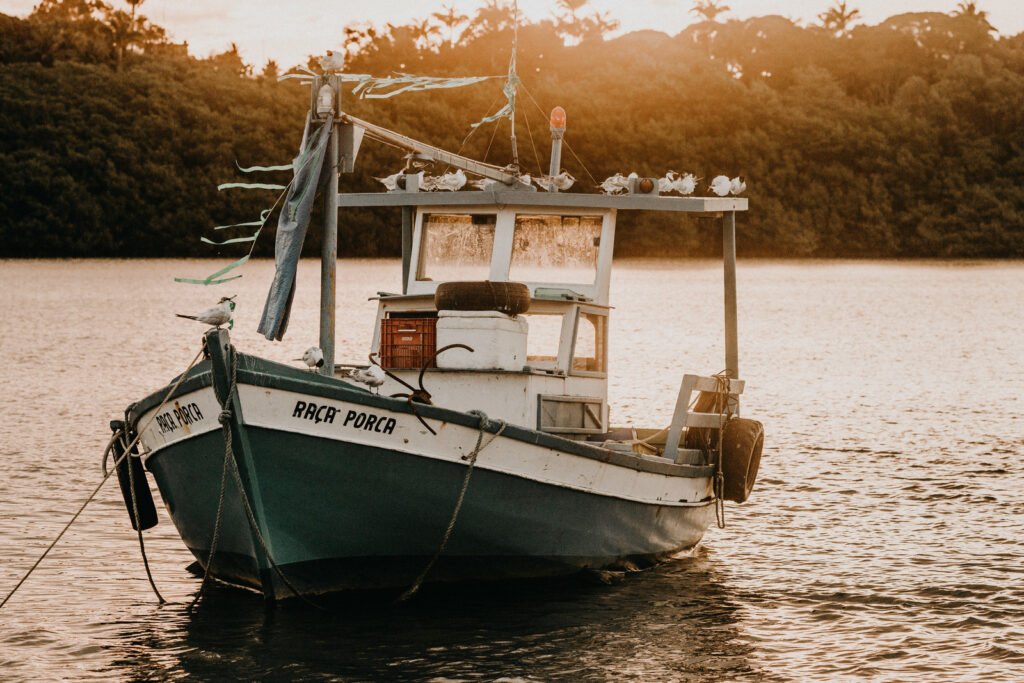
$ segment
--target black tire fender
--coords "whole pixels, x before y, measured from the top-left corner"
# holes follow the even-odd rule
[[[498,281],[468,281],[466,282],[447,282],[439,284],[435,293],[435,305],[437,310],[474,311],[496,311],[512,316],[528,312],[530,305],[530,288],[522,283]]]

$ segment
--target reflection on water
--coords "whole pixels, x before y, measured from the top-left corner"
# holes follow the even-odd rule
[[[551,583],[430,588],[409,604],[395,605],[379,595],[332,599],[326,613],[295,603],[269,609],[255,596],[217,588],[192,615],[184,609],[200,582],[184,569],[192,561],[166,517],[146,537],[156,581],[171,604],[155,606],[116,485],[107,487],[39,570],[0,614],[0,677],[6,679],[297,678],[361,680],[418,679],[837,680],[1014,681],[1024,667],[1024,593],[1020,560],[1024,551],[1024,410],[1022,404],[1024,263],[743,262],[739,270],[741,373],[749,382],[743,412],[765,422],[768,439],[760,480],[749,504],[727,508],[727,529],[712,529],[693,556],[606,584],[589,575]],[[218,290],[172,285],[172,277],[208,273],[209,263],[190,261],[0,262],[2,383],[0,420],[0,592],[13,585],[96,482],[106,422],[180,370],[194,354],[203,327],[171,315],[199,311],[223,293],[240,295],[234,339],[245,350],[278,360],[295,358],[316,339],[318,265],[302,263],[295,311],[286,342],[272,345],[254,333],[271,264],[247,264],[246,277]],[[667,423],[682,372],[722,369],[721,272],[715,262],[620,262],[614,276],[609,358],[612,421],[650,425]],[[343,262],[339,274],[339,360],[365,359],[376,292],[398,288],[399,264],[388,261]]]
[[[414,602],[397,604],[379,595],[322,599],[323,611],[293,601],[268,610],[258,598],[219,588],[190,618],[178,609],[172,629],[166,621],[154,629],[124,628],[112,655],[120,660],[114,664],[131,678],[151,677],[166,670],[203,679],[220,677],[365,678],[370,671],[393,680],[495,678],[517,676],[538,679],[601,677],[657,679],[664,680],[725,669],[737,675],[756,671],[746,659],[751,647],[737,637],[738,610],[721,584],[714,565],[701,551],[697,556],[607,585],[588,575],[559,581],[429,588]]]

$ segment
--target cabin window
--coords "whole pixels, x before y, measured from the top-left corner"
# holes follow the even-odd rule
[[[432,213],[423,215],[421,231],[421,248],[417,276],[419,281],[450,281],[485,280],[489,278],[496,223],[496,214],[452,214]]]
[[[572,370],[578,372],[606,373],[606,330],[607,316],[581,312],[577,320],[576,333],[572,363]]]
[[[513,281],[570,284],[591,284],[595,281],[602,226],[602,216],[576,216],[520,214],[516,216],[509,280]]]
[[[563,319],[562,314],[526,314],[521,316],[525,318],[528,324],[527,347],[527,365],[537,368],[552,369],[556,367],[560,347]]]

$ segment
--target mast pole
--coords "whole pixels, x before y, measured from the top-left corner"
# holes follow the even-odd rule
[[[724,302],[725,356],[726,372],[729,377],[734,379],[739,377],[738,364],[737,297],[736,280],[736,227],[735,211],[728,211],[723,213],[723,250],[724,272]]]
[[[324,194],[323,201],[321,248],[321,285],[319,345],[323,353],[324,362],[319,371],[321,375],[334,376],[335,351],[336,279],[337,256],[338,220],[339,127],[336,121],[332,126],[330,138],[327,144],[327,154],[326,165],[328,174],[322,190]],[[335,92],[335,103],[340,101],[340,80],[335,76],[330,76],[327,82]]]
[[[516,97],[518,84],[517,65],[518,33],[518,0],[515,0],[513,4],[514,18],[512,54],[511,55],[507,87],[511,88],[510,103],[512,104],[510,113],[511,135],[512,166],[518,173],[519,169],[519,161],[515,126],[516,120]]]

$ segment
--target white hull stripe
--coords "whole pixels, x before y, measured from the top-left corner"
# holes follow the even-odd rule
[[[438,435],[431,435],[414,415],[276,389],[247,385],[238,385],[244,425],[381,449],[460,464],[476,445],[478,429],[427,419]],[[556,449],[500,436],[482,451],[477,461],[477,467],[567,489],[643,503],[671,506],[705,505],[711,493],[709,478],[685,478],[638,470],[560,451]],[[161,419],[162,433],[155,421],[142,438],[148,457],[176,441],[218,429],[217,416],[220,409],[210,387],[179,398],[180,404],[196,403],[203,417],[189,425],[189,430],[168,429]],[[493,437],[485,433],[484,443]],[[139,424],[148,419],[148,412]]]

